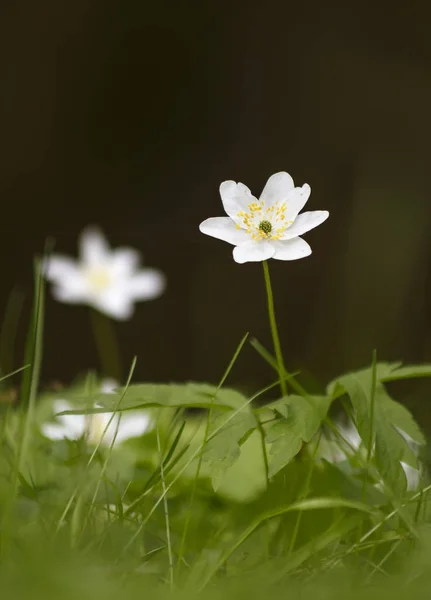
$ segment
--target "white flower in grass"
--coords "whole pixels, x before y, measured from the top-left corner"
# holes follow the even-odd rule
[[[76,261],[70,258],[55,254],[48,258],[44,265],[44,272],[47,279],[54,284],[53,295],[59,301],[75,304],[86,304],[116,319],[125,320],[132,316],[135,301],[154,299],[163,293],[165,286],[165,277],[156,269],[139,269],[140,255],[136,250],[129,248],[110,249],[106,240],[99,229],[85,229],[80,238],[80,260]]]
[[[66,411],[76,410],[76,406],[65,400],[60,399],[53,402],[53,408],[57,423],[44,423],[41,427],[42,433],[47,437],[53,440],[70,439],[76,440],[85,437],[90,444],[97,445],[100,441],[102,445],[109,446],[113,443],[120,443],[130,438],[139,437],[151,429],[152,424],[149,415],[143,411],[129,411],[113,414],[112,412],[83,415],[57,415]],[[110,393],[118,384],[112,380],[105,380],[101,385],[101,392]]]
[[[238,263],[263,261],[272,258],[280,260],[296,260],[310,255],[312,251],[309,245],[299,236],[314,228],[325,221],[329,215],[329,211],[312,211],[299,214],[305,205],[311,193],[310,185],[305,184],[301,187],[295,187],[292,177],[286,171],[271,175],[259,199],[255,198],[244,184],[231,181],[224,181],[219,188],[223,205],[228,217],[218,217],[210,218],[201,223],[199,228],[201,232],[234,245],[233,258]]]
[[[347,459],[350,454],[360,451],[362,451],[364,458],[367,452],[357,429],[350,419],[347,425],[340,423],[336,424],[338,430],[345,443],[342,444],[343,448],[341,448],[339,443],[334,443],[330,449],[324,448],[324,451],[320,453],[321,457],[333,463],[340,462]],[[401,466],[405,474],[407,482],[407,490],[412,491],[419,487],[421,479],[421,471],[400,460]],[[395,428],[404,439],[416,456],[420,453],[420,445],[405,432],[396,426]],[[381,483],[376,485],[381,487]]]

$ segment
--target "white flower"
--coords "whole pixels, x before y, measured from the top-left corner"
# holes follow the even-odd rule
[[[43,267],[46,278],[54,284],[53,295],[57,300],[68,303],[87,304],[116,319],[126,320],[132,316],[135,301],[152,299],[163,293],[165,286],[165,277],[156,269],[139,269],[140,255],[136,250],[129,248],[110,249],[106,240],[99,230],[90,228],[82,232],[80,240],[80,262],[66,257],[55,254],[48,258]]]
[[[223,205],[228,217],[218,217],[210,218],[201,223],[199,228],[201,232],[234,245],[233,256],[237,263],[262,261],[272,258],[282,260],[295,260],[311,255],[311,248],[300,236],[325,221],[329,215],[328,211],[312,211],[299,214],[309,198],[311,191],[309,184],[305,184],[301,187],[295,187],[292,177],[286,171],[271,175],[258,201],[244,184],[231,181],[224,181],[219,188]]]
[[[399,461],[404,471],[406,477],[407,483],[407,490],[413,491],[419,488],[421,483],[421,471],[413,467],[402,461]]]
[[[367,453],[357,429],[350,419],[348,424],[336,423],[336,426],[342,438],[347,443],[341,448],[339,443],[332,439],[328,447],[324,446],[322,451],[319,451],[320,456],[329,462],[336,463],[347,459],[352,452],[362,451],[364,459]],[[407,490],[411,491],[416,489],[420,486],[421,476],[421,471],[400,460],[400,464],[405,474],[407,482]],[[405,432],[399,428],[395,427],[400,435],[402,436],[413,452],[417,456],[420,450],[420,445]]]
[[[347,443],[350,448],[356,451],[361,447],[362,441],[358,431],[353,422],[349,420],[347,424],[339,423],[337,425],[338,430],[343,438]]]
[[[57,415],[57,423],[44,423],[41,427],[42,433],[47,437],[53,440],[68,439],[78,439],[84,436],[90,444],[96,445],[100,442],[104,445],[110,446],[115,438],[115,443],[119,443],[129,438],[141,436],[151,428],[151,419],[145,411],[128,411],[121,413],[115,413],[104,435],[103,434],[113,414],[112,412],[81,415]],[[60,399],[53,402],[54,415],[78,408],[65,400]],[[118,384],[113,380],[105,380],[101,385],[101,392],[110,393]]]

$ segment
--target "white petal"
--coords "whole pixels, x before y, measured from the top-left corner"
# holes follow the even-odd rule
[[[110,268],[115,275],[126,276],[130,275],[137,270],[140,260],[140,254],[137,250],[130,248],[118,248],[111,253],[110,264]]]
[[[362,442],[361,438],[357,429],[354,424],[350,421],[348,425],[346,426],[342,424],[338,424],[338,428],[342,436],[355,450],[359,449]]]
[[[266,260],[272,257],[275,251],[273,243],[265,240],[259,241],[249,240],[233,249],[233,256],[235,261],[241,264],[247,262],[257,262]]]
[[[288,195],[286,199],[286,204],[287,206],[285,214],[287,220],[295,220],[297,216],[302,209],[305,205],[311,193],[311,189],[308,184],[304,184],[302,187],[298,187],[293,189]]]
[[[80,273],[76,261],[64,256],[54,254],[42,262],[42,270],[47,280],[54,282],[60,282],[67,281],[68,278],[73,277]]]
[[[41,425],[41,430],[44,436],[52,440],[59,440],[67,438],[70,438],[68,430],[60,424],[45,423]]]
[[[286,199],[288,195],[294,188],[294,183],[292,177],[286,172],[280,172],[271,176],[268,180],[260,197],[260,201],[264,201],[266,208],[275,202]]]
[[[80,250],[83,263],[87,266],[105,265],[111,256],[109,246],[104,236],[98,228],[87,228],[82,233],[80,239]]]
[[[76,439],[82,436],[85,430],[85,415],[61,415],[55,418],[58,420],[58,424],[54,425],[46,424],[43,427],[43,432],[48,431],[54,434],[56,430],[59,436],[62,431],[61,438]],[[58,400],[53,403],[53,411],[55,415],[62,412],[75,409],[75,407],[65,400]],[[49,437],[51,437],[48,433],[44,433]],[[60,438],[51,438],[55,440]]]
[[[110,446],[113,442],[120,418],[120,413],[114,414],[110,412],[108,413],[101,413],[97,414],[97,421],[93,425],[93,429],[89,431],[93,434],[92,442],[97,444],[100,440],[104,446]],[[105,428],[107,428],[105,434],[103,435]],[[115,439],[116,442],[118,440],[118,436]],[[110,423],[109,422],[112,416],[112,419]],[[102,434],[104,438],[101,438]]]
[[[73,409],[73,407],[69,402],[65,400],[59,399],[60,400],[55,400],[53,403],[53,412],[55,416],[59,413],[71,410]]]
[[[325,221],[329,215],[329,211],[309,211],[298,215],[293,224],[286,230],[281,239],[285,240],[300,236],[316,227]]]
[[[53,255],[46,260],[43,265],[43,269],[48,280],[57,285],[53,289],[53,296],[58,300],[62,302],[75,303],[85,302],[88,296],[88,283],[77,263],[65,257],[58,255]]]
[[[116,439],[117,442],[121,442],[127,439],[140,436],[150,429],[151,419],[145,412],[136,412],[132,413],[124,412],[123,411],[118,432]]]
[[[237,183],[233,181],[225,181],[220,186],[220,193],[225,212],[234,220],[238,220],[237,214],[241,211],[248,211],[248,204],[258,201],[251,193],[248,187],[241,183]]]
[[[407,489],[410,491],[416,490],[420,484],[420,471],[401,461],[400,462],[406,476],[407,484]]]
[[[166,285],[166,280],[163,274],[159,271],[155,269],[143,269],[133,276],[125,282],[125,290],[131,299],[136,300],[148,300],[153,299],[161,295],[165,289]]]
[[[73,439],[77,439],[82,436],[85,430],[85,415],[64,415],[57,418],[67,433],[66,437]]]
[[[98,296],[92,299],[91,304],[100,311],[111,317],[120,320],[128,320],[133,314],[134,309],[132,299],[125,289],[115,285]]]
[[[308,243],[304,240],[300,238],[295,238],[285,241],[278,241],[272,242],[275,252],[273,256],[274,259],[283,260],[294,260],[303,258],[310,255],[312,251]]]
[[[55,299],[61,302],[70,303],[87,303],[91,296],[88,282],[81,274],[77,274],[75,277],[71,277],[67,280],[53,288],[52,293]]]
[[[119,383],[114,379],[110,378],[106,378],[101,381],[100,388],[101,392],[106,394],[113,393],[115,389],[119,387]]]
[[[250,239],[249,235],[242,229],[237,229],[235,222],[229,217],[213,217],[215,218],[210,218],[201,223],[199,227],[200,231],[205,234],[227,242],[234,245],[238,245]]]

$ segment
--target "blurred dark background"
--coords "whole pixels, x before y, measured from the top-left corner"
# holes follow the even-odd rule
[[[33,255],[42,250],[47,236],[55,237],[57,251],[75,256],[78,233],[88,224],[100,224],[112,245],[129,245],[141,249],[146,264],[165,271],[169,285],[163,298],[138,305],[133,321],[115,324],[125,363],[138,354],[136,380],[219,380],[245,330],[270,346],[262,271],[260,264],[235,265],[231,246],[199,234],[198,225],[205,217],[223,215],[217,187],[227,178],[244,182],[258,195],[272,172],[289,170],[298,185],[307,182],[313,187],[308,209],[329,209],[331,219],[307,236],[314,252],[310,258],[290,263],[271,262],[278,317],[287,366],[301,369],[317,386],[346,369],[358,368],[370,362],[373,347],[381,360],[431,361],[431,205],[430,201],[431,67],[430,13],[427,2],[396,3],[296,2],[158,2],[98,0],[3,2],[0,11],[0,194],[3,210],[0,222],[1,308],[4,312],[12,288],[24,292],[14,364],[22,364],[23,342],[31,305]],[[87,309],[57,303],[49,297],[47,304],[43,379],[69,381],[80,371],[98,366]],[[239,359],[230,382],[246,382],[252,387],[267,384],[272,373],[250,347]]]

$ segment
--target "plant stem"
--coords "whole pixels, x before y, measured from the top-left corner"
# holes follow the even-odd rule
[[[287,388],[285,378],[285,370],[281,348],[278,332],[275,315],[273,295],[270,276],[268,262],[263,260],[263,267],[266,290],[267,295],[268,313],[274,348],[277,364],[280,382],[281,392],[283,396],[287,396]]]
[[[171,592],[174,587],[174,577],[173,556],[172,551],[170,530],[169,513],[167,499],[167,491],[164,473],[163,460],[163,456],[161,448],[159,430],[157,426],[156,430],[157,446],[159,455],[160,465],[160,471],[163,493],[163,499],[164,511],[166,527],[167,547],[168,551],[169,571],[169,576],[170,586]]]
[[[122,373],[121,360],[120,356],[114,328],[112,321],[106,316],[95,309],[91,309],[91,318],[94,336],[100,363],[102,377],[112,377],[118,381],[122,381]]]

